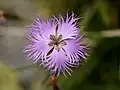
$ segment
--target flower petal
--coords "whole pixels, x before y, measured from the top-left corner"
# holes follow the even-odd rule
[[[47,40],[46,40],[42,37],[41,36],[39,33],[35,33],[32,35],[33,36],[28,39],[32,41],[31,44],[30,44],[26,46],[25,47],[24,52],[28,54],[27,55],[28,59],[32,59],[31,58],[36,62],[41,59],[44,60],[42,59],[46,58],[46,56],[48,52],[52,47],[49,47],[48,42]]]
[[[56,26],[55,21],[54,19],[48,19],[47,21],[42,23],[41,28],[41,32],[42,36],[48,40],[49,38],[50,40],[50,35],[55,35],[56,28],[57,24]]]
[[[41,26],[43,22],[42,18],[40,17],[36,18],[33,22],[32,25],[29,26],[29,32],[40,32]]]
[[[53,18],[46,20],[48,21],[43,21],[41,17],[39,17],[35,20],[34,21],[32,25],[30,25],[29,30],[29,35],[32,35],[30,34],[36,32],[41,33],[41,34],[45,39],[49,39],[50,34],[55,34],[56,24],[55,25],[55,20]]]
[[[82,57],[83,58],[85,59],[86,55],[86,52],[83,50],[87,49],[87,47],[82,45],[81,47],[80,42],[77,42],[80,40],[76,39],[68,39],[64,41],[68,44],[64,46],[63,45],[63,49],[65,53],[66,53],[69,58],[70,56],[69,62],[71,65],[72,66],[78,66],[81,61]]]
[[[67,72],[70,76],[70,72],[72,71],[67,64],[66,64],[68,59],[69,59],[65,54],[65,52],[61,49],[59,52],[56,50],[53,51],[50,56],[44,63],[46,62],[45,67],[47,67],[47,69],[52,71],[54,75],[57,75],[57,77],[60,73],[61,72],[66,76],[65,72]]]
[[[77,28],[76,24],[77,26],[77,20],[79,19],[74,17],[74,13],[72,13],[72,14],[69,18],[67,13],[66,20],[64,20],[62,16],[60,16],[60,20],[56,20],[58,21],[58,33],[62,35],[63,37],[63,39],[70,39],[73,38],[71,39],[75,38],[75,36],[79,33],[77,32],[81,30],[78,28]]]

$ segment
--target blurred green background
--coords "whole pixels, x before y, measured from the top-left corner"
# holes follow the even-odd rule
[[[71,12],[71,11],[75,12],[77,16],[81,18],[79,25],[82,31],[86,33],[85,36],[88,37],[88,42],[91,48],[90,55],[85,62],[85,64],[79,67],[74,69],[72,75],[67,78],[61,75],[58,79],[58,83],[60,87],[60,90],[120,90],[120,28],[120,0],[65,0],[0,0],[0,10],[6,13],[5,18],[8,20],[4,23],[0,24],[0,90],[52,90],[49,80],[49,76],[50,78],[49,72],[44,71],[42,67],[32,64],[32,60],[25,60],[24,54],[21,52],[26,42],[25,38],[26,30],[26,25],[31,24],[38,14],[39,14],[45,19],[54,15],[57,16],[60,14],[65,15],[67,11]]]

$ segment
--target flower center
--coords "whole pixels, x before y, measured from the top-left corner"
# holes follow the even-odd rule
[[[48,45],[54,47],[59,53],[59,51],[61,47],[62,46],[66,45],[66,43],[63,39],[62,41],[62,35],[60,34],[61,35],[56,36],[58,35],[50,35],[50,40],[51,40],[48,44]]]

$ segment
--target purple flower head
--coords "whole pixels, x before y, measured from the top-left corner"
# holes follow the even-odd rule
[[[60,15],[60,17],[58,18],[54,17],[45,21],[44,22],[41,18],[37,18],[33,23],[29,29],[28,39],[32,42],[26,46],[25,47],[24,51],[27,55],[28,60],[29,59],[33,59],[33,60],[36,64],[39,60],[42,66],[48,70],[49,70],[53,73],[52,74],[57,76],[62,72],[66,77],[66,71],[70,76],[72,71],[70,67],[74,67],[79,66],[79,65],[83,59],[86,59],[88,47],[85,45],[83,41],[84,41],[83,35],[80,34],[80,30],[77,26],[78,18],[76,18],[73,12],[71,16],[68,16],[68,12],[65,19]]]

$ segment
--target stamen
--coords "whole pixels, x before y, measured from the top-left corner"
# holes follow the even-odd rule
[[[50,39],[54,41],[58,40],[56,39],[58,38],[54,35],[50,35]]]
[[[54,48],[53,48],[47,53],[47,57],[48,56],[52,53]]]
[[[63,39],[60,43],[61,46],[67,45],[67,44]]]
[[[59,53],[60,49],[59,45],[55,45],[55,48]]]
[[[49,41],[51,42],[47,44],[50,46],[52,46],[57,42],[54,41]]]
[[[59,43],[60,40],[62,40],[62,35],[60,34],[57,39]]]
[[[54,35],[50,35],[50,40],[51,40],[49,44],[48,42],[48,45],[54,47],[59,53],[61,46],[67,45],[66,44],[66,43],[63,39],[62,41],[62,37],[61,33],[58,37]]]
[[[57,24],[55,32],[55,36],[57,36],[58,32],[58,26]]]

